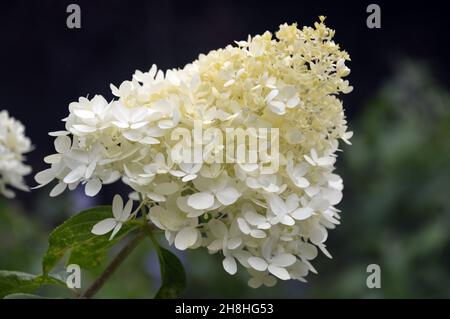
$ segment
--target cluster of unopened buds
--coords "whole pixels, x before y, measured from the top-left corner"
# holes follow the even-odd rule
[[[338,139],[348,143],[352,133],[348,132],[342,103],[337,97],[339,93],[348,93],[353,89],[344,78],[351,72],[344,63],[350,58],[333,40],[334,31],[326,27],[322,16],[314,26],[298,29],[296,25],[281,25],[275,36],[268,32],[208,53],[182,68],[161,72],[154,64],[148,72],[136,71],[131,80],[110,88],[115,98],[110,102],[98,94],[91,99],[82,97],[69,105],[69,114],[65,120],[65,130],[53,132],[56,153],[44,159],[51,167],[36,175],[36,181],[42,186],[57,180],[50,196],[57,196],[67,188],[73,190],[81,184],[88,196],[96,196],[104,185],[120,180],[132,189],[127,203],[117,194],[113,201],[113,216],[96,224],[91,231],[95,234],[114,237],[125,222],[141,216],[132,209],[134,199],[148,207],[148,222],[165,231],[166,240],[180,250],[204,247],[211,253],[220,253],[223,257],[223,267],[229,274],[235,274],[240,263],[250,274],[249,286],[274,285],[277,280],[295,279],[303,281],[309,271],[316,272],[311,262],[321,252],[330,257],[325,244],[329,230],[340,222],[339,210],[334,207],[342,200],[343,180],[333,172],[338,150]],[[236,160],[230,149],[255,153],[257,160]],[[236,138],[246,133],[245,144],[227,138],[234,132]],[[194,133],[197,124],[201,124],[203,134]],[[193,132],[193,139],[185,138],[188,132]]]

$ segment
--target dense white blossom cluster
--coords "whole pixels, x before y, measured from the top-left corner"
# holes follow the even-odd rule
[[[31,168],[23,163],[24,159],[24,154],[32,150],[31,141],[25,135],[25,128],[19,121],[9,116],[9,113],[5,110],[0,111],[0,193],[6,197],[11,198],[15,196],[15,193],[6,186],[10,186],[25,191],[29,191],[24,181],[24,176],[31,172]]]
[[[161,72],[154,64],[148,72],[136,71],[131,80],[110,88],[117,99],[110,102],[98,95],[90,99],[83,97],[69,105],[69,114],[65,121],[66,130],[54,132],[56,153],[45,158],[50,168],[36,175],[36,181],[42,185],[58,180],[50,195],[55,197],[67,188],[72,190],[81,184],[89,196],[95,196],[104,185],[120,180],[133,189],[132,199],[137,199],[149,207],[148,220],[164,230],[167,240],[178,249],[205,247],[209,252],[223,254],[223,267],[229,274],[235,274],[240,263],[252,275],[248,285],[254,287],[275,285],[277,278],[282,280],[295,279],[303,281],[309,271],[316,272],[310,261],[318,256],[318,250],[329,256],[325,243],[329,230],[339,223],[339,211],[334,207],[342,198],[343,181],[333,173],[339,138],[347,143],[352,134],[348,131],[341,101],[337,97],[339,93],[348,93],[353,89],[344,78],[351,72],[344,63],[350,58],[333,40],[334,31],[325,26],[322,16],[314,26],[298,29],[296,25],[281,25],[275,36],[268,32],[203,55],[183,68]],[[264,162],[248,163],[212,160],[220,149],[215,138],[205,134],[200,142],[205,150],[201,163],[185,160],[177,150],[195,146],[184,140],[174,139],[172,133],[179,128],[192,129],[195,121],[201,121],[203,127],[224,131],[228,128],[279,128],[279,155],[279,164],[278,170],[270,173],[263,170]],[[92,232],[99,235],[113,231],[112,237],[126,221],[137,216],[132,211],[133,202],[128,202],[124,207],[122,199],[116,195],[113,205],[114,216],[97,224]]]

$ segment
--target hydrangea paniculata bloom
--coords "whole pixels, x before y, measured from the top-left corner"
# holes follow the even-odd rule
[[[36,175],[37,182],[42,185],[58,180],[51,197],[82,184],[88,196],[96,195],[103,185],[120,180],[134,189],[133,199],[143,199],[149,208],[148,220],[164,231],[169,243],[180,249],[205,247],[210,253],[220,253],[223,257],[223,267],[229,274],[235,274],[240,263],[250,274],[249,286],[274,285],[277,280],[295,279],[303,281],[309,271],[316,272],[311,262],[320,251],[329,256],[325,243],[329,229],[340,223],[339,210],[334,207],[342,199],[343,181],[333,172],[338,150],[338,139],[348,143],[352,133],[348,131],[342,103],[337,95],[350,92],[352,88],[344,77],[351,73],[345,63],[350,57],[333,41],[334,31],[325,26],[322,16],[314,26],[298,29],[296,25],[281,25],[275,36],[268,32],[199,56],[197,60],[181,69],[174,69],[163,72],[153,65],[148,72],[136,71],[132,79],[117,86],[111,85],[112,94],[117,98],[109,102],[99,94],[90,99],[84,97],[70,104],[65,130],[54,132],[56,153],[44,159],[52,167]],[[251,164],[208,161],[215,155],[214,151],[205,152],[202,164],[183,161],[173,150],[179,148],[181,141],[172,139],[174,130],[181,128],[191,130],[199,120],[205,128],[214,128],[224,132],[226,128],[279,128],[279,169],[275,172],[265,173],[262,163]],[[123,213],[121,200],[113,219],[95,225],[94,233],[101,234],[108,232],[135,215],[131,214],[132,202]],[[215,140],[204,136],[201,144],[207,149]]]
[[[31,168],[23,163],[24,159],[24,154],[30,151],[32,147],[30,139],[25,136],[25,128],[19,121],[9,116],[9,113],[5,109],[0,112],[0,193],[6,197],[11,198],[15,196],[15,193],[6,186],[10,186],[24,191],[28,191],[28,188],[24,181],[24,176],[29,174],[31,172]]]

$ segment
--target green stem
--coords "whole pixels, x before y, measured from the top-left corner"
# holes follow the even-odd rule
[[[158,254],[158,256],[161,252],[159,244],[154,235],[151,227],[147,221],[147,215],[148,215],[144,205],[142,206],[141,207],[141,212],[143,219],[143,228],[144,232],[148,235],[150,239]],[[141,199],[142,201],[142,197],[141,195]]]
[[[139,231],[134,238],[131,239],[122,249],[106,268],[100,276],[100,277],[96,279],[92,285],[79,297],[88,299],[92,298],[105,283],[129,255],[138,245],[145,237],[146,233],[147,232]]]
[[[160,247],[157,241],[152,232],[152,228],[147,221],[147,214],[144,203],[141,196],[141,204],[138,208],[141,212],[142,223],[142,227],[140,231],[128,242],[111,262],[102,273],[94,282],[79,298],[84,298],[88,299],[93,297],[129,255],[138,245],[146,236],[149,236],[154,246],[158,253],[160,253]]]
[[[154,235],[151,226],[147,224],[144,228],[145,233],[147,234],[151,241],[158,254],[159,256],[161,252],[159,244]]]

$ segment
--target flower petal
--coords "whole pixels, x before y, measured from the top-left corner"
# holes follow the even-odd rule
[[[228,235],[228,229],[225,224],[221,221],[216,219],[212,219],[208,224],[209,228],[214,236],[217,238],[222,239]]]
[[[237,222],[238,226],[242,233],[247,234],[249,234],[251,231],[251,229],[245,219],[239,217],[237,220]]]
[[[279,267],[271,264],[268,267],[269,272],[278,278],[282,280],[288,280],[291,278],[288,272],[285,268]]]
[[[283,267],[287,267],[290,266],[295,263],[297,259],[296,258],[294,255],[285,253],[284,254],[280,254],[276,256],[271,259],[271,263],[277,266]]]
[[[64,177],[63,181],[68,184],[74,183],[80,180],[84,176],[86,169],[86,167],[84,166],[80,166],[73,170]]]
[[[92,197],[98,194],[102,187],[102,183],[101,183],[100,179],[96,178],[92,179],[90,179],[87,183],[85,187],[85,191],[86,195]]]
[[[45,185],[49,183],[56,177],[53,169],[49,168],[36,174],[35,177],[35,181],[41,185],[41,186]]]
[[[279,90],[275,89],[273,90],[266,96],[265,101],[268,102],[272,101],[279,93]]]
[[[231,250],[238,248],[241,245],[242,241],[241,237],[233,237],[228,240],[228,243],[227,248]]]
[[[313,245],[309,243],[301,243],[303,244],[299,244],[298,251],[300,252],[300,256],[303,260],[303,258],[307,260],[312,260],[316,258],[318,254],[318,249]]]
[[[294,219],[299,220],[304,220],[310,217],[313,213],[313,212],[312,208],[308,207],[303,207],[295,210],[291,215]]]
[[[165,195],[170,195],[178,191],[179,187],[175,182],[169,182],[165,183],[161,183],[157,185],[156,190],[158,194]]]
[[[91,232],[96,235],[103,235],[113,230],[117,223],[115,219],[113,218],[107,218],[95,224],[92,229]]]
[[[67,184],[63,182],[60,182],[54,187],[50,193],[49,197],[55,197],[59,195],[63,192],[64,192],[67,187]]]
[[[116,194],[113,199],[112,210],[114,217],[118,220],[121,218],[123,210],[123,201],[120,195]]]
[[[216,196],[220,203],[224,205],[230,205],[236,202],[236,201],[240,196],[241,195],[235,188],[231,187],[224,188],[226,189],[221,190],[216,193]]]
[[[260,287],[263,283],[261,279],[256,277],[252,277],[254,278],[249,279],[248,284],[250,287],[255,289]]]
[[[265,277],[263,281],[263,284],[268,287],[274,287],[277,282],[276,278],[270,275],[269,275]]]
[[[280,216],[281,216],[287,213],[287,208],[285,203],[281,197],[277,195],[271,195],[269,199],[269,204],[271,209],[274,213],[275,215]]]
[[[188,197],[187,204],[191,207],[195,209],[206,209],[211,208],[214,204],[214,197],[211,193],[205,192],[200,192],[191,195]]]
[[[258,271],[264,271],[267,269],[268,265],[266,261],[262,258],[258,257],[250,257],[248,260],[249,265],[254,269]]]
[[[130,216],[132,210],[133,204],[133,200],[131,199],[129,199],[126,204],[122,212],[120,219],[120,221],[124,222],[127,221]]]
[[[54,142],[55,150],[59,153],[64,153],[70,150],[71,142],[71,141],[70,137],[66,136],[60,136],[56,138]]]
[[[222,263],[225,270],[227,272],[231,275],[234,275],[237,271],[237,264],[235,258],[231,256],[227,256],[223,261]]]
[[[185,227],[187,228],[183,228],[180,232],[179,231],[175,238],[175,247],[180,250],[184,250],[192,246],[196,243],[199,234],[197,229],[193,227]]]
[[[109,239],[110,240],[112,240],[115,235],[119,232],[122,227],[123,224],[120,222],[118,222],[114,228],[112,233]]]
[[[328,234],[326,228],[320,225],[317,225],[311,229],[309,239],[310,239],[312,243],[317,244],[323,243],[326,239]]]

